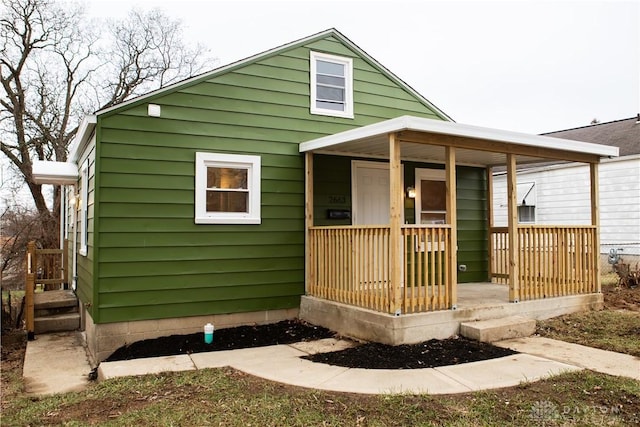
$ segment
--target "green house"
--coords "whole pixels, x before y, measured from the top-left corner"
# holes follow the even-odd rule
[[[514,222],[505,230],[491,229],[491,167],[553,158],[589,163],[596,172],[600,157],[611,155],[607,147],[482,128],[458,124],[333,28],[86,116],[73,145],[68,165],[36,164],[34,174],[43,182],[65,184],[65,232],[69,243],[73,285],[83,311],[82,324],[90,350],[100,362],[122,345],[146,338],[199,331],[210,321],[218,327],[271,322],[299,316],[355,336],[372,339],[366,330],[377,329],[361,316],[377,316],[380,330],[372,334],[385,342],[415,341],[418,337],[398,338],[393,331],[403,327],[388,322],[414,321],[412,316],[458,309],[458,284],[503,280],[511,302],[574,295],[597,297],[599,282],[597,274],[587,273],[574,288],[553,272],[551,283],[525,272],[524,262],[503,241],[515,248],[520,227]],[[585,226],[575,233],[593,244],[598,235]],[[490,262],[499,251],[514,262],[501,264]],[[348,306],[365,314],[343,318]],[[593,253],[572,251],[588,264]]]

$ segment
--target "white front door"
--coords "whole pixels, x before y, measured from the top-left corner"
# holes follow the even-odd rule
[[[387,225],[390,221],[390,187],[389,164],[381,162],[352,161],[352,168],[353,225]]]

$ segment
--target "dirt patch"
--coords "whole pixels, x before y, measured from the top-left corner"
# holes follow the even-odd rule
[[[606,309],[613,310],[618,310],[620,309],[640,312],[640,287],[632,288],[620,287],[612,285],[602,287],[602,292],[604,296],[604,304]]]

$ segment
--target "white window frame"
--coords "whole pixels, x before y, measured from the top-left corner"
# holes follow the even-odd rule
[[[80,181],[81,189],[79,205],[80,213],[80,241],[79,254],[86,257],[88,253],[88,197],[89,193],[88,189],[89,181],[89,160],[87,159],[84,163],[81,172],[81,179]]]
[[[518,219],[518,223],[521,224],[536,224],[536,206],[534,205],[529,205],[519,204],[517,207]],[[532,208],[532,214],[533,218],[523,218],[523,214],[522,207],[527,207]]]
[[[518,205],[517,206],[518,223],[525,224],[536,224],[536,211],[537,197],[536,180],[531,181],[518,182],[516,186],[517,198]],[[533,218],[531,219],[523,218],[521,206],[528,206],[532,207]]]
[[[195,224],[261,224],[261,160],[260,156],[197,152],[195,163]],[[207,167],[217,167],[247,169],[248,173],[248,212],[206,212]]]
[[[318,52],[310,51],[310,81],[311,91],[310,110],[311,114],[350,118],[354,118],[353,103],[353,62],[352,58],[342,57]],[[320,60],[339,64],[345,66],[345,107],[344,111],[321,108],[316,106],[317,96],[317,61]]]

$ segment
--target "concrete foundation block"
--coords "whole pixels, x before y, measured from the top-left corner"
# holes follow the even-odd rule
[[[520,316],[511,316],[495,319],[470,322],[464,322],[460,324],[460,334],[465,337],[483,342],[493,342],[508,339],[526,337],[531,335],[535,332],[536,326],[536,320]]]

